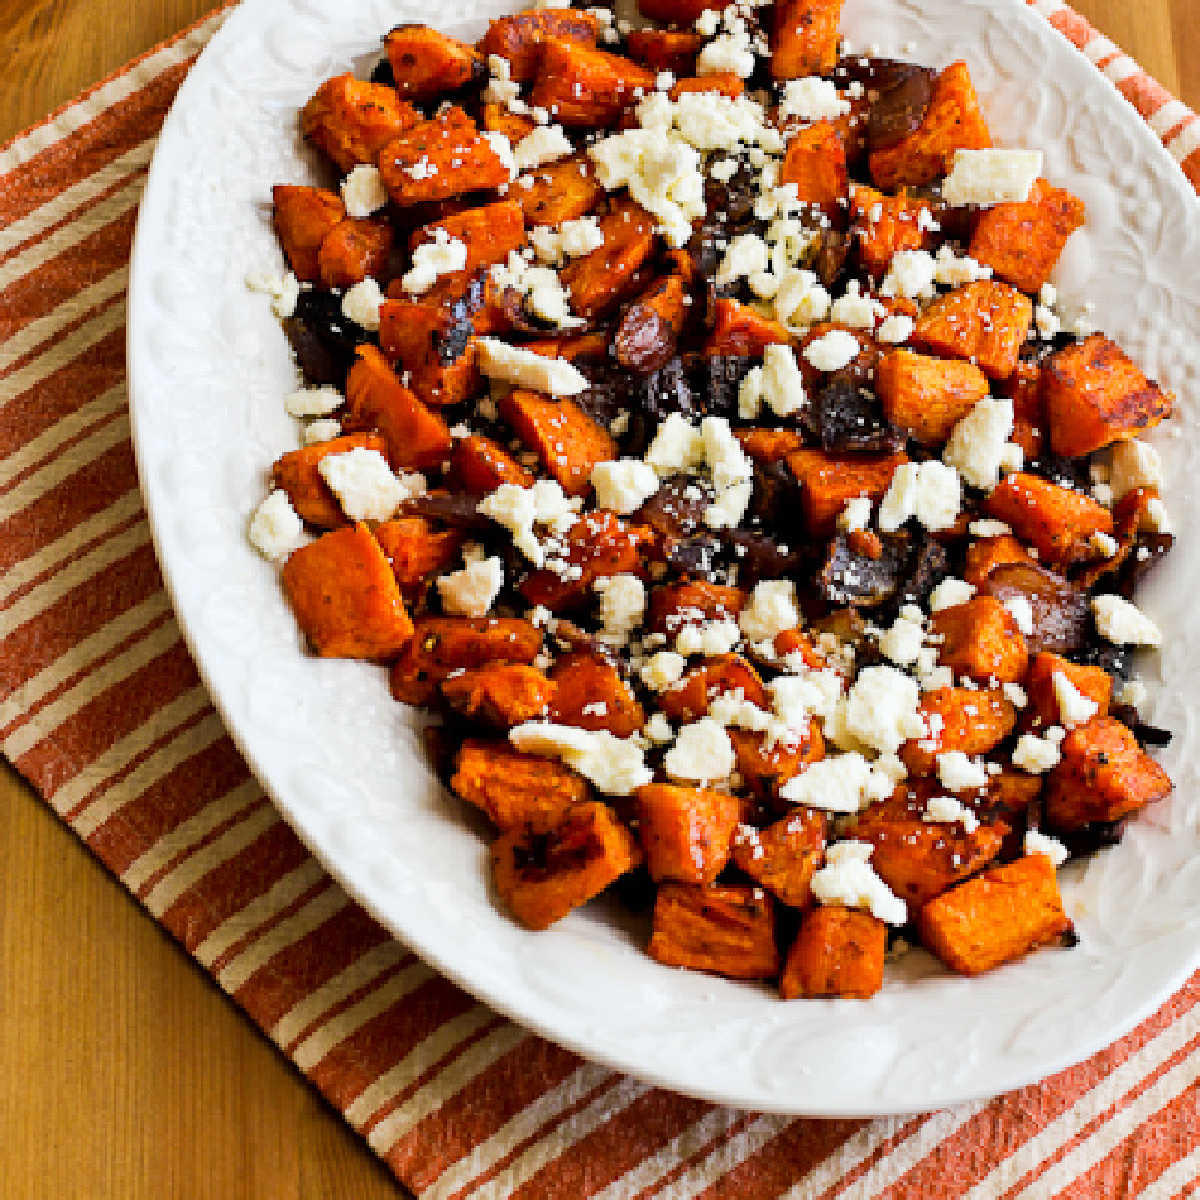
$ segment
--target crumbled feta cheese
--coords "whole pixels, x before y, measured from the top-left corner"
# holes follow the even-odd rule
[[[534,524],[543,524],[556,533],[566,532],[576,519],[579,503],[568,499],[557,482],[552,480],[537,480],[529,489],[513,484],[503,484],[478,503],[477,511],[509,530],[516,548],[538,567],[545,565],[545,552],[534,532]]]
[[[975,586],[961,579],[950,577],[941,581],[932,591],[929,598],[929,607],[931,612],[936,612],[968,602],[976,591]]]
[[[716,273],[715,280],[718,287],[734,283],[739,279],[767,270],[769,263],[768,246],[756,233],[738,234],[731,239]]]
[[[572,315],[569,306],[569,295],[556,271],[546,267],[528,269],[523,275],[522,284],[525,290],[527,306],[534,315],[563,329],[580,327],[584,324],[583,320]]]
[[[720,15],[715,9],[707,9],[694,21],[694,29],[704,37],[709,38],[714,37],[720,26]]]
[[[303,435],[305,446],[330,441],[340,436],[342,431],[340,421],[328,418],[311,421],[305,426]]]
[[[953,792],[982,789],[988,785],[988,774],[982,762],[973,759],[962,751],[947,751],[937,755],[937,770],[939,780],[944,787]]]
[[[812,895],[822,904],[834,904],[868,910],[878,919],[892,925],[904,925],[907,921],[907,906],[876,873],[869,862],[873,847],[868,843],[853,841],[841,841],[827,848],[825,865],[814,873],[811,882]]]
[[[878,642],[880,650],[890,661],[901,666],[908,666],[917,662],[924,636],[923,623],[900,615],[880,638]]]
[[[742,420],[751,420],[757,416],[761,408],[764,386],[764,370],[760,365],[750,369],[739,384],[738,399],[738,414]]]
[[[1040,304],[1034,308],[1034,322],[1041,340],[1051,341],[1057,336],[1061,329],[1061,323],[1057,314],[1052,309]]]
[[[802,375],[790,346],[779,344],[765,346],[761,371],[761,396],[773,413],[781,417],[791,415],[808,403]]]
[[[839,95],[835,84],[816,75],[787,81],[784,85],[778,112],[781,119],[795,118],[810,122],[835,119],[851,112],[851,103]]]
[[[1026,691],[1021,685],[1014,682],[1005,682],[1002,686],[1003,695],[1018,709],[1026,707],[1028,703],[1028,697]]]
[[[462,569],[440,577],[436,581],[443,609],[448,614],[478,618],[486,616],[491,609],[504,583],[503,561],[497,557],[488,557],[469,563]]]
[[[1110,535],[1102,532],[1095,532],[1089,540],[1089,545],[1104,558],[1112,558],[1120,549],[1118,541]]]
[[[1004,202],[1023,202],[1027,200],[1032,186],[1042,172],[1043,152],[1006,148],[956,149],[951,171],[942,184],[942,197],[950,204],[956,206],[970,205],[989,206]]]
[[[681,655],[702,654],[709,656],[728,654],[741,640],[741,632],[736,620],[718,620],[685,625],[676,636],[675,648]]]
[[[1061,759],[1059,744],[1048,737],[1039,737],[1029,734],[1022,734],[1012,754],[1012,765],[1033,774],[1043,774],[1056,766]]]
[[[1139,678],[1126,681],[1120,681],[1115,691],[1114,698],[1118,704],[1129,705],[1139,709],[1148,699],[1148,692],[1144,683]]]
[[[734,769],[737,759],[727,731],[717,722],[705,717],[681,729],[672,747],[665,755],[663,765],[667,774],[674,779],[714,782],[726,779]]]
[[[908,341],[915,330],[915,321],[906,314],[894,314],[885,318],[880,324],[876,332],[876,337],[878,341],[891,344],[900,344]]]
[[[888,297],[928,298],[933,296],[937,265],[932,255],[922,250],[900,250],[893,255],[889,268],[880,287],[881,294]]]
[[[604,243],[604,235],[595,216],[586,216],[563,222],[560,228],[560,242],[562,253],[568,257],[581,257],[601,247]]]
[[[1082,693],[1063,671],[1055,671],[1052,676],[1053,689],[1062,725],[1069,729],[1085,723],[1095,716],[1098,710],[1098,703]]]
[[[369,276],[348,289],[342,297],[341,308],[344,317],[372,333],[380,328],[380,311],[385,299],[384,295],[375,279]]]
[[[843,682],[841,676],[832,669],[814,670],[805,668],[797,673],[778,676],[767,684],[767,692],[771,698],[773,711],[785,724],[794,729],[804,730],[811,716],[826,718],[836,709],[841,698]]]
[[[1026,636],[1031,635],[1034,631],[1034,617],[1031,603],[1025,595],[1019,593],[1015,593],[1002,600],[1003,606],[1012,617],[1020,633]]]
[[[811,764],[804,771],[787,781],[779,790],[780,797],[790,802],[831,812],[856,813],[870,800],[868,794],[872,787],[872,767],[861,754],[852,752],[828,757]]]
[[[551,125],[537,126],[512,148],[513,159],[518,171],[532,169],[558,160],[574,152],[574,148],[561,125]]]
[[[1003,536],[1012,533],[1011,527],[1007,523],[992,519],[980,519],[970,522],[968,528],[971,535],[981,538],[991,538]]]
[[[284,559],[305,542],[303,522],[293,508],[287,493],[281,489],[275,489],[260,503],[252,517],[248,529],[248,538],[255,549],[264,557],[273,561]]]
[[[350,171],[341,183],[341,196],[348,216],[357,219],[366,218],[388,204],[388,195],[383,183],[381,174],[376,166],[368,164],[358,164]]]
[[[599,613],[606,641],[622,644],[626,641],[630,632],[642,623],[646,605],[646,589],[640,578],[632,574],[620,574],[597,580],[595,587],[600,596]]]
[[[861,343],[853,334],[845,330],[835,329],[825,333],[808,344],[803,351],[804,358],[815,368],[823,372],[834,372],[840,370],[854,360],[862,350]]]
[[[1049,858],[1055,867],[1062,865],[1070,856],[1070,852],[1062,842],[1035,829],[1030,829],[1025,832],[1023,843],[1023,850],[1026,855],[1042,854]]]
[[[682,677],[686,662],[683,655],[670,651],[659,651],[646,660],[642,665],[639,673],[643,683],[653,691],[660,692],[665,690]]]
[[[1097,631],[1113,644],[1143,645],[1156,646],[1161,645],[1162,635],[1155,623],[1133,604],[1119,595],[1107,594],[1092,597],[1091,605]]]
[[[705,445],[700,430],[691,424],[678,412],[672,412],[660,424],[654,437],[643,458],[662,476],[690,471],[702,465],[705,460]]]
[[[246,275],[245,284],[249,290],[262,293],[271,297],[272,309],[275,316],[281,319],[285,319],[294,315],[300,291],[299,282],[294,274],[289,271],[281,276],[275,276],[265,272],[252,272]]]
[[[869,330],[873,329],[877,318],[886,315],[886,310],[880,302],[862,294],[859,283],[852,279],[847,285],[847,291],[832,303],[829,320],[848,327]]]
[[[1140,487],[1161,489],[1163,485],[1163,471],[1160,456],[1153,446],[1136,438],[1118,442],[1112,447],[1111,458],[1110,483],[1114,500],[1119,500],[1130,491]]]
[[[942,460],[956,469],[967,483],[980,489],[989,490],[998,483],[1006,445],[1013,429],[1014,415],[1013,402],[1009,399],[986,396],[979,401],[966,416],[956,423],[947,441]]]
[[[958,475],[954,468],[933,459],[919,463],[909,462],[897,467],[879,509],[878,520],[880,530],[887,533],[894,532],[910,518],[915,516],[922,525],[934,532],[954,525],[961,505],[961,488]]]
[[[837,519],[837,529],[847,533],[868,529],[870,523],[872,511],[872,500],[866,496],[857,496],[847,501],[845,507]]]
[[[643,736],[651,743],[657,745],[664,745],[674,741],[675,733],[664,714],[659,711],[651,715],[642,730]]]
[[[419,295],[429,290],[440,276],[463,270],[467,263],[467,248],[465,243],[459,239],[450,237],[446,230],[439,227],[434,230],[434,240],[425,242],[417,246],[412,255],[412,267],[401,279],[402,288],[410,294]]]
[[[491,337],[477,339],[479,368],[487,377],[556,396],[571,396],[587,390],[588,381],[576,367],[565,359],[545,356],[524,348],[518,348]]]
[[[345,515],[352,521],[383,521],[392,517],[400,503],[414,494],[414,490],[394,474],[384,457],[377,451],[360,446],[342,453],[324,455],[317,464],[318,472],[336,496]]]
[[[740,522],[751,499],[753,465],[742,449],[725,418],[705,417],[701,424],[705,460],[709,469],[716,497],[705,512],[705,523],[712,528],[734,527]]]
[[[518,751],[558,759],[590,780],[602,794],[625,796],[653,780],[653,773],[645,764],[642,749],[633,738],[621,739],[606,731],[589,731],[575,727],[545,723],[526,723],[509,730],[509,740]]]
[[[911,738],[922,736],[927,731],[918,710],[920,695],[916,681],[892,666],[872,666],[862,670],[847,694],[845,708],[845,725],[851,735],[880,753],[895,753],[904,742]]]
[[[502,164],[508,171],[511,178],[515,178],[518,172],[516,166],[511,143],[506,135],[498,131],[481,131],[480,136],[487,142]]]
[[[800,614],[797,602],[795,584],[789,580],[764,580],[757,583],[739,619],[742,632],[750,641],[762,641],[774,638],[778,633],[798,627],[800,620]]]
[[[776,318],[790,330],[794,331],[824,320],[828,316],[832,302],[830,294],[820,283],[814,272],[784,266],[782,272],[775,270],[781,277],[773,302]]]
[[[640,459],[623,459],[597,463],[590,476],[595,492],[597,507],[623,515],[631,514],[659,489],[659,479],[653,467]]]
[[[961,823],[965,833],[969,835],[979,828],[979,822],[974,812],[955,798],[950,796],[935,796],[930,798],[922,815],[922,820],[931,823]]]
[[[340,407],[346,402],[341,392],[330,385],[316,388],[299,389],[289,394],[285,399],[285,407],[290,416],[300,418],[328,415]]]
[[[973,258],[957,255],[949,245],[942,245],[934,258],[934,279],[939,284],[950,287],[956,287],[991,277],[993,273],[991,267],[982,265]]]
[[[750,38],[745,32],[722,34],[706,44],[697,57],[695,73],[699,76],[726,73],[730,73],[744,79],[748,78],[754,73],[755,57],[750,48]]]

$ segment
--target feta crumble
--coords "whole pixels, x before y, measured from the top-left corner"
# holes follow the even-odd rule
[[[345,515],[352,521],[383,521],[393,516],[401,502],[420,490],[396,477],[383,455],[376,451],[361,446],[342,453],[326,454],[317,464],[318,472],[336,496]]]
[[[668,775],[675,779],[702,782],[717,782],[728,778],[736,763],[736,756],[727,731],[715,721],[705,717],[681,729],[672,748],[666,752],[663,765]]]
[[[869,861],[874,849],[868,842],[842,841],[829,846],[826,852],[826,865],[814,873],[811,883],[812,893],[821,904],[835,904],[867,910],[878,919],[892,925],[904,925],[907,921],[907,906],[876,873]]]
[[[484,337],[477,340],[479,366],[482,373],[493,379],[556,396],[571,396],[587,390],[588,381],[575,366],[563,358],[551,358],[524,348],[515,347],[495,338]]]
[[[816,369],[828,373],[840,370],[846,366],[858,356],[862,349],[860,342],[853,334],[845,330],[835,329],[825,333],[808,344],[803,351],[804,358]]]
[[[251,519],[248,529],[248,537],[252,545],[263,557],[273,561],[283,560],[305,543],[303,522],[292,506],[289,496],[283,489],[274,489],[258,506]]]
[[[948,528],[954,524],[961,506],[961,487],[957,470],[934,459],[919,463],[909,462],[897,467],[879,509],[878,520],[880,530],[887,533],[894,532],[914,515],[920,524],[932,531]]]
[[[590,731],[571,726],[531,722],[514,727],[509,733],[509,741],[519,751],[558,759],[591,781],[601,793],[624,797],[653,780],[653,772],[645,764],[642,749],[634,739],[621,739],[606,731]]]
[[[332,386],[299,389],[289,394],[285,399],[285,408],[289,415],[299,418],[326,416],[342,406],[346,402],[342,393]]]
[[[1110,642],[1117,644],[1158,646],[1162,641],[1162,635],[1156,624],[1132,603],[1115,594],[1092,596],[1091,606],[1098,632]]]
[[[347,290],[342,298],[341,310],[344,317],[372,333],[380,328],[380,313],[385,297],[376,280],[369,276]]]
[[[1013,402],[1009,399],[987,396],[978,401],[969,413],[956,423],[949,436],[942,457],[944,462],[955,469],[969,485],[988,491],[999,483],[1001,467],[1014,423]]]
[[[1070,852],[1062,842],[1035,829],[1026,830],[1023,842],[1023,850],[1026,855],[1042,854],[1049,858],[1055,867],[1062,865],[1070,856]]]
[[[948,796],[936,796],[929,799],[921,820],[930,823],[961,823],[965,833],[969,835],[978,829],[980,823],[974,812],[955,798]]]
[[[593,469],[590,478],[595,491],[597,507],[610,510],[621,515],[629,515],[659,490],[659,479],[653,467],[640,459],[622,459],[598,463]]]
[[[740,629],[747,639],[757,642],[772,639],[779,633],[797,627],[801,620],[797,601],[795,584],[789,580],[763,580],[756,584],[748,602],[739,616]]]
[[[348,216],[357,219],[365,218],[385,207],[388,202],[388,194],[382,180],[382,175],[376,166],[368,164],[359,164],[354,167],[342,181],[340,190],[342,199]]]
[[[1033,185],[1043,171],[1043,152],[1006,148],[956,149],[951,171],[942,184],[942,196],[949,204],[957,206],[968,205],[990,206],[1001,202],[1025,202]]]
[[[436,582],[444,611],[449,614],[478,618],[486,616],[490,611],[504,583],[503,561],[497,557],[488,557],[469,562],[464,568],[438,578]]]
[[[952,792],[984,789],[988,783],[988,774],[983,763],[977,759],[973,759],[962,751],[948,751],[937,755],[937,771],[939,780],[943,786]]]
[[[450,237],[446,230],[437,227],[434,232],[434,240],[419,244],[413,252],[411,269],[401,278],[401,285],[405,291],[413,295],[420,295],[432,288],[440,276],[465,269],[467,262],[467,245],[459,239]]]

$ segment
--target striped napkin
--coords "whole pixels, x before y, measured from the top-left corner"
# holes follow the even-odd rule
[[[346,897],[284,824],[254,782],[211,708],[179,635],[157,569],[134,470],[124,384],[124,291],[137,203],[159,126],[188,67],[221,20],[216,14],[132,64],[0,151],[0,748],[57,812],[363,1135],[402,1181],[422,1197],[740,1197],[1163,1197],[1188,1191],[1200,1174],[1200,974],[1135,1031],[1089,1061],[1012,1095],[914,1118],[818,1121],[731,1111],[661,1091],[586,1062],[495,1015],[424,966]],[[1037,0],[1035,7],[1122,89],[1200,189],[1200,120],[1058,0]]]

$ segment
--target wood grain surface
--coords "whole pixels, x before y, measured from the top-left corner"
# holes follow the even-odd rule
[[[0,774],[0,1197],[15,1200],[68,1197],[131,1200],[153,1197],[293,1200],[393,1197],[404,1195],[362,1141],[98,864],[5,763]],[[0,140],[6,139],[91,83],[207,11],[207,0],[0,0]],[[1076,0],[1078,9],[1187,103],[1200,108],[1200,0]]]

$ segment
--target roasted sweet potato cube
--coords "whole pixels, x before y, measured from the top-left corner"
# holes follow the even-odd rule
[[[912,340],[915,345],[943,356],[967,359],[976,364],[992,379],[1005,380],[1015,372],[1020,350],[1026,339],[1034,311],[1030,299],[1008,285],[988,280],[981,280],[958,288],[932,302],[918,318]]]
[[[483,811],[502,832],[521,826],[540,828],[553,826],[569,807],[590,800],[591,788],[581,775],[553,760],[516,751],[506,741],[469,739],[462,743],[455,760],[455,770],[450,782],[451,789],[460,797]]]
[[[645,713],[630,688],[614,665],[598,655],[580,652],[561,656],[552,668],[551,677],[556,686],[556,693],[550,709],[550,720],[555,723],[576,726],[591,730],[606,730],[619,737],[630,737],[645,725]]]
[[[811,878],[823,862],[828,820],[824,813],[815,809],[797,808],[786,816],[763,829],[741,825],[733,836],[732,859],[739,868],[788,906],[799,909],[807,908],[811,901]]]
[[[436,297],[442,303],[463,296],[471,280],[482,268],[505,260],[510,252],[523,246],[526,240],[523,215],[520,205],[515,200],[505,200],[477,208],[471,208],[444,218],[415,230],[410,239],[410,249],[435,239],[439,230],[444,231],[450,239],[462,242],[466,248],[466,263],[462,270],[439,276],[435,290],[425,300]]]
[[[998,385],[998,394],[1009,397],[1013,401],[1014,419],[1011,440],[1021,447],[1026,461],[1037,458],[1041,455],[1045,441],[1045,413],[1040,384],[1041,367],[1037,361],[1020,357],[1013,375]]]
[[[743,699],[764,709],[769,710],[765,689],[759,676],[750,663],[739,655],[727,654],[707,658],[699,665],[686,672],[682,678],[659,695],[660,710],[672,721],[690,723],[705,715],[713,698],[722,694],[740,692]]]
[[[638,11],[644,16],[652,20],[667,24],[682,26],[690,26],[707,9],[721,10],[721,4],[703,0],[638,0]]]
[[[306,186],[277,185],[272,189],[274,227],[289,265],[299,281],[316,282],[319,275],[319,251],[325,236],[345,218],[345,208],[340,196],[326,189]]]
[[[347,411],[354,425],[377,430],[386,442],[388,458],[393,467],[421,470],[440,466],[451,450],[452,440],[445,421],[403,386],[379,350],[369,344],[358,347],[356,361],[348,373],[346,385]]]
[[[922,695],[919,711],[929,731],[928,736],[909,740],[902,749],[901,756],[912,776],[925,776],[934,773],[938,754],[958,750],[970,756],[985,754],[1010,735],[1015,725],[1016,715],[1014,705],[998,691],[955,687],[928,690]]]
[[[486,56],[494,54],[509,60],[511,78],[527,83],[538,75],[543,41],[550,37],[588,47],[595,47],[597,34],[597,18],[590,13],[570,8],[545,8],[524,11],[494,19],[480,44],[481,53]]]
[[[787,454],[787,466],[803,486],[802,502],[807,529],[813,537],[829,537],[835,532],[837,518],[849,500],[859,496],[867,496],[874,502],[880,500],[887,491],[896,468],[909,460],[903,452],[890,455],[833,455],[820,450],[806,448]]]
[[[523,344],[523,348],[550,357],[560,357],[572,362],[583,360],[599,361],[608,357],[610,337],[607,331],[594,331],[594,332],[531,340]]]
[[[1033,656],[1025,686],[1028,698],[1028,706],[1023,715],[1027,724],[1046,726],[1066,724],[1061,717],[1054,678],[1061,673],[1081,694],[1097,704],[1096,716],[1107,716],[1112,694],[1112,676],[1101,667],[1074,663],[1056,654],[1043,652]]]
[[[359,80],[349,73],[325,80],[301,111],[301,127],[303,135],[331,159],[341,171],[347,172],[359,164],[373,164],[383,146],[417,123],[421,115],[409,104],[401,101],[396,90],[388,86]]]
[[[654,783],[639,788],[635,794],[639,837],[651,877],[657,882],[668,880],[698,884],[711,883],[725,866],[729,858],[733,834],[739,818],[740,802],[734,795],[691,787]]]
[[[1104,716],[1099,716],[1068,732],[1060,747],[1062,759],[1047,777],[1043,795],[1047,821],[1053,828],[1067,831],[1077,829],[1091,822],[1112,822],[1137,811],[1149,803],[1166,797],[1172,789],[1170,778],[1157,762],[1142,750],[1132,732],[1118,720]]]
[[[1028,293],[1036,293],[1049,278],[1070,235],[1084,223],[1085,209],[1083,202],[1064,189],[1051,187],[1045,179],[1035,181],[1027,201],[997,204],[981,212],[969,245],[969,254],[979,262],[991,266],[997,277]]]
[[[808,669],[822,670],[829,666],[829,662],[821,652],[817,650],[810,635],[798,628],[780,631],[774,638],[772,646],[775,656],[780,659],[786,659],[795,654]]]
[[[404,517],[380,523],[373,531],[391,565],[403,594],[419,588],[431,575],[444,572],[456,564],[463,541],[463,534],[457,530],[436,531],[428,521],[420,517]]]
[[[786,738],[772,739],[765,733],[732,728],[727,731],[734,748],[739,772],[752,792],[760,799],[767,801],[778,799],[778,790],[787,782],[812,764],[825,756],[824,740],[817,723],[810,721],[806,729],[798,731],[799,736],[792,741]]]
[[[392,227],[384,221],[346,218],[332,228],[323,240],[318,252],[318,275],[321,286],[328,289],[347,289],[361,282],[369,276],[378,277],[386,273],[393,239]]]
[[[498,663],[455,673],[442,681],[441,692],[450,707],[470,718],[490,725],[507,728],[545,716],[557,690],[553,681],[534,666]]]
[[[408,383],[417,397],[427,404],[439,406],[457,403],[476,393],[481,383],[472,323],[460,311],[429,299],[418,301],[388,299],[381,305],[379,338],[383,352],[406,372]]]
[[[943,639],[939,652],[939,663],[951,668],[956,677],[964,675],[981,682],[993,679],[1001,683],[1020,681],[1024,677],[1028,663],[1028,654],[1024,639],[1013,617],[998,600],[989,595],[976,595],[965,603],[942,609],[932,616],[932,631]]]
[[[1112,534],[1113,518],[1111,512],[1090,497],[1031,474],[1018,472],[1007,475],[993,491],[986,503],[987,513],[1007,523],[1021,540],[1035,548],[1041,561],[1052,565],[1065,566],[1094,556],[1089,542],[1095,533]]]
[[[533,605],[542,605],[556,612],[575,607],[592,597],[594,583],[598,578],[628,573],[644,574],[647,549],[654,537],[646,528],[622,521],[613,514],[600,510],[577,521],[566,536],[567,549],[564,558],[573,567],[579,567],[579,578],[565,578],[548,569],[532,572],[520,586],[521,593]]]
[[[699,34],[689,31],[646,28],[638,30],[631,30],[627,38],[629,56],[635,61],[656,72],[669,71],[678,78],[694,75],[696,58],[705,40]]]
[[[739,76],[731,72],[717,72],[705,75],[680,78],[670,89],[668,95],[671,100],[677,101],[682,94],[698,92],[717,92],[732,99],[736,99],[745,93],[745,81]]]
[[[531,116],[512,112],[504,104],[494,103],[486,103],[481,107],[480,122],[485,131],[503,133],[514,146],[536,128],[536,123]]]
[[[526,488],[533,484],[533,475],[512,457],[502,446],[484,435],[472,434],[465,437],[456,439],[450,456],[451,474],[458,485],[471,494],[479,496],[489,494],[505,482]]]
[[[786,459],[789,454],[804,447],[803,436],[793,430],[753,428],[734,431],[745,453],[758,463],[768,464]]]
[[[921,909],[918,919],[922,943],[952,969],[971,976],[1013,959],[1068,932],[1073,926],[1063,909],[1053,865],[1048,857],[1037,853],[991,869],[935,898]]]
[[[875,385],[888,420],[922,445],[933,446],[945,442],[955,424],[969,413],[978,401],[989,394],[988,379],[978,367],[968,362],[936,358],[897,348],[883,355],[876,369]]]
[[[850,196],[852,230],[857,240],[861,266],[878,278],[886,272],[894,254],[902,250],[929,249],[932,233],[917,220],[922,210],[929,211],[928,202],[912,198],[903,190],[893,197],[866,185],[855,185]]]
[[[1067,458],[1084,455],[1123,438],[1136,437],[1171,414],[1171,400],[1153,380],[1148,380],[1121,348],[1099,332],[1050,355],[1042,366],[1041,388],[1047,416],[1051,450]]]
[[[910,134],[893,144],[873,151],[869,158],[870,173],[876,185],[886,191],[894,191],[903,185],[922,187],[949,172],[956,149],[974,149],[990,147],[992,143],[967,66],[961,61],[949,65],[937,78],[927,110],[920,126]]]
[[[621,301],[636,284],[636,274],[649,257],[655,242],[655,220],[631,199],[615,202],[612,210],[598,223],[605,242],[595,250],[574,260],[560,272],[560,278],[570,294],[572,311],[589,321],[608,311]]]
[[[390,660],[405,648],[413,634],[413,624],[406,610],[394,574],[380,546],[364,524],[329,532],[291,554],[283,569],[283,584],[297,622],[318,656]]]
[[[502,417],[510,424],[521,441],[537,453],[544,466],[568,495],[584,495],[591,489],[590,476],[597,463],[616,459],[619,451],[613,438],[571,399],[554,400],[535,392],[517,389],[503,400],[500,409]]]
[[[285,453],[274,464],[272,470],[273,484],[287,493],[295,511],[308,524],[324,529],[334,529],[347,523],[340,505],[318,470],[318,464],[326,455],[346,453],[357,448],[373,450],[386,455],[387,447],[383,437],[372,433],[355,433],[307,446]]]
[[[460,108],[454,106],[435,118],[420,122],[384,146],[378,155],[378,167],[389,196],[397,205],[406,206],[420,202],[444,200],[470,192],[498,187],[509,181],[509,170],[488,140],[480,135],[474,121]]]
[[[635,105],[643,94],[648,94],[654,89],[656,73],[629,59],[558,37],[548,37],[543,40],[541,63],[529,97],[532,106],[545,108],[554,113],[557,121],[567,127],[600,127],[614,124],[626,109]]]
[[[799,200],[832,212],[846,199],[848,186],[845,145],[833,124],[827,120],[799,128],[789,139],[779,177],[781,184],[793,184],[797,186]]]
[[[502,834],[492,846],[493,879],[500,899],[520,923],[531,929],[545,929],[596,895],[640,861],[640,852],[631,834],[608,806],[594,800],[569,806],[554,825],[548,828],[516,827]]]
[[[1018,540],[1009,533],[997,536],[981,538],[971,543],[966,552],[962,578],[978,588],[988,577],[994,568],[1006,564],[1035,562]]]
[[[777,0],[770,62],[773,79],[782,80],[828,74],[836,64],[839,33],[839,23],[843,0]]]
[[[428,705],[443,680],[456,670],[477,668],[492,663],[532,663],[542,646],[542,632],[528,621],[512,618],[425,617],[417,618],[412,638],[393,668],[390,680],[392,694],[397,700],[416,705]]]
[[[658,890],[653,917],[653,931],[648,947],[649,955],[665,965],[686,967],[741,979],[771,978],[780,968],[772,901],[761,888],[737,886],[705,886],[666,882]]]
[[[525,187],[522,182],[512,189],[512,196],[521,207],[527,226],[547,225],[556,227],[565,221],[577,219],[593,211],[605,193],[595,176],[594,169],[587,156],[575,156],[536,168],[523,174],[522,181],[531,180],[531,186]]]
[[[487,74],[483,56],[473,47],[435,29],[419,24],[407,24],[395,27],[384,37],[384,48],[390,64],[398,93],[406,99],[418,102],[440,99],[447,93],[456,91],[473,82],[480,82]]]
[[[686,625],[715,620],[736,619],[746,602],[746,594],[742,589],[728,585],[716,584],[706,580],[687,580],[656,587],[651,593],[648,607],[647,626],[652,632],[663,633],[673,636]]]
[[[787,331],[779,322],[764,316],[755,309],[729,297],[717,298],[713,312],[714,322],[712,331],[703,348],[704,357],[731,356],[746,356],[759,357],[768,344],[789,344],[791,339]]]
[[[886,925],[868,912],[833,905],[818,907],[806,915],[786,958],[780,979],[780,994],[786,1000],[807,997],[869,998],[882,988],[887,937]]]

